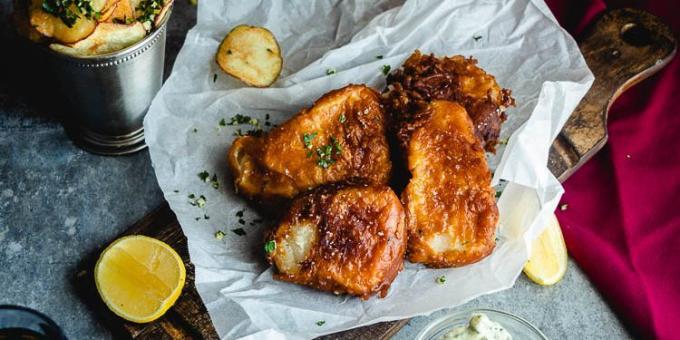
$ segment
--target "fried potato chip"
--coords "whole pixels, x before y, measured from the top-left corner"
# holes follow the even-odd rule
[[[42,0],[31,0],[28,13],[30,24],[39,32],[44,36],[53,38],[63,43],[74,43],[88,37],[95,29],[97,25],[95,20],[86,18],[82,16],[76,20],[72,27],[68,27],[61,19],[47,12],[42,9]],[[78,11],[73,4],[71,10]]]
[[[132,7],[135,11],[135,17],[137,17],[140,13],[139,9],[141,4],[143,0],[129,0]]]
[[[283,62],[279,46],[273,34],[267,28],[245,25],[239,25],[232,29],[226,36],[220,45],[216,55],[216,60],[221,69],[228,74],[252,86],[259,87],[266,87],[271,85],[278,77],[281,71]]]
[[[159,27],[163,20],[166,15],[168,15],[169,11],[173,4],[174,0],[166,0],[160,12],[155,16],[154,21],[154,27]]]
[[[118,0],[113,12],[109,18],[104,22],[110,22],[124,24],[132,23],[135,19],[135,10],[130,0]]]
[[[118,0],[92,0],[91,3],[93,10],[100,13],[104,11],[106,6],[111,2],[115,3]]]
[[[94,32],[89,37],[74,44],[65,45],[59,44],[50,44],[49,47],[55,51],[72,56],[79,57],[105,54],[117,51],[127,47],[137,42],[146,36],[146,31],[142,23],[136,22],[129,25],[110,23],[100,23]]]
[[[13,24],[18,34],[34,42],[43,42],[46,38],[31,25],[29,21],[28,10],[27,4],[25,1],[15,0],[14,3],[14,10],[10,17]]]
[[[115,12],[117,7],[120,0],[96,0],[99,1],[104,1],[104,3],[101,10],[100,11],[100,15],[97,19],[98,22],[110,22],[112,21],[112,17]]]

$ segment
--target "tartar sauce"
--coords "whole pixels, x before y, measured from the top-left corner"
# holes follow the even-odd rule
[[[490,340],[512,340],[512,337],[508,331],[503,328],[500,324],[489,319],[485,314],[479,313],[474,313],[471,318],[468,325],[455,328],[450,331],[438,340],[481,340],[485,339]]]

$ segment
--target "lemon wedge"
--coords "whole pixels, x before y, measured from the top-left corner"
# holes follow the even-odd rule
[[[133,235],[120,238],[107,247],[102,253],[96,264],[94,272],[96,287],[101,297],[109,309],[119,316],[127,320],[138,323],[150,322],[162,316],[177,300],[185,283],[186,273],[185,267],[179,255],[166,243],[150,237],[138,235]]]
[[[566,247],[559,223],[554,213],[546,228],[532,243],[532,252],[523,270],[529,279],[538,284],[543,285],[551,285],[560,281],[566,272],[567,268],[567,252]]]

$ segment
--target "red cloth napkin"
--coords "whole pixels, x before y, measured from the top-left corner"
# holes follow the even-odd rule
[[[589,277],[635,337],[643,339],[680,339],[680,57],[676,57],[671,63],[655,75],[625,92],[611,108],[608,122],[609,140],[606,146],[565,183],[565,193],[561,204],[567,204],[566,210],[557,212],[570,254]],[[583,29],[607,9],[625,6],[643,9],[661,18],[670,25],[677,39],[680,27],[680,4],[677,0],[624,2],[548,0],[548,5],[563,26],[577,38]]]

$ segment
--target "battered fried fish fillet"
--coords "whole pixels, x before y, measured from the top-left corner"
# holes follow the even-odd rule
[[[276,244],[274,250],[268,254],[268,259],[276,268],[275,278],[338,294],[345,293],[367,299],[378,291],[383,298],[392,282],[402,268],[407,236],[403,208],[396,194],[388,186],[364,185],[352,186],[328,185],[319,188],[294,200],[291,209],[270,237]]]
[[[490,254],[495,246],[495,235],[498,216],[494,190],[490,186],[491,176],[481,143],[475,136],[473,124],[462,106],[453,102],[436,100],[414,116],[410,138],[404,141],[407,145],[408,168],[412,176],[402,196],[407,215],[406,219],[409,232],[408,257],[411,262],[422,263],[430,267],[455,267],[477,262]]]
[[[233,175],[236,190],[247,197],[261,201],[287,200],[305,191],[323,184],[358,178],[373,184],[385,184],[389,179],[391,168],[388,145],[385,135],[385,117],[378,93],[364,85],[349,85],[343,88],[329,92],[316,101],[313,106],[298,113],[290,120],[261,137],[246,136],[236,139],[228,152],[228,164]]]
[[[478,67],[476,59],[459,56],[437,58],[432,55],[422,55],[417,49],[405,62],[401,68],[390,74],[387,78],[387,88],[382,95],[388,113],[397,126],[411,122],[413,115],[424,108],[430,101],[439,99],[453,101],[463,104],[474,124],[476,133],[485,149],[490,152],[495,152],[502,123],[506,120],[505,109],[510,106],[514,106],[514,100],[509,89],[501,89],[494,77]],[[402,130],[398,132],[401,140],[408,140],[409,130]],[[401,146],[406,149],[406,144]]]

